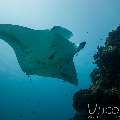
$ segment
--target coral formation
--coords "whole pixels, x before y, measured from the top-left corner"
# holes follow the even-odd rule
[[[96,64],[97,65],[90,75],[92,81],[92,85],[89,89],[85,90],[80,90],[76,93],[75,94],[73,98],[73,107],[75,108],[76,112],[75,116],[70,120],[104,120],[102,119],[109,120],[119,120],[120,114],[120,69],[120,63],[119,65],[120,57],[120,25],[117,29],[110,32],[107,38],[104,46],[100,46],[97,48],[97,52],[94,56],[94,64]]]

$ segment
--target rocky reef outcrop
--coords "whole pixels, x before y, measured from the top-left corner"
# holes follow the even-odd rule
[[[92,83],[92,86],[88,89],[79,90],[79,91],[74,94],[73,99],[73,106],[76,111],[76,113],[74,117],[70,120],[120,120],[120,26],[118,26],[117,29],[110,32],[107,38],[104,46],[98,46],[96,54],[94,56],[94,64],[96,64],[96,68],[94,69],[90,75]]]

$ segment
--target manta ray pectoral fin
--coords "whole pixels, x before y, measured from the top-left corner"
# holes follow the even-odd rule
[[[63,27],[59,26],[55,26],[50,30],[53,32],[62,36],[63,38],[68,39],[72,37],[73,35],[73,33],[69,30]]]

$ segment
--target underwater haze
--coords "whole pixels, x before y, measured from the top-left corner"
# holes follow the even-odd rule
[[[74,36],[69,40],[77,44],[86,41],[86,45],[74,58],[74,62],[78,77],[79,81],[78,86],[73,85],[60,79],[33,75],[28,77],[21,69],[13,49],[4,41],[0,38],[0,120],[68,120],[74,115],[74,110],[72,104],[72,98],[75,92],[80,89],[88,88],[91,84],[91,80],[89,75],[95,66],[92,62],[93,62],[93,56],[95,53],[98,45],[103,45],[108,33],[117,27],[120,23],[120,17],[119,13],[120,9],[120,0],[3,0],[5,1],[0,0],[0,24],[11,24],[23,26],[38,30],[46,29],[50,29],[54,26],[62,26],[73,32]]]

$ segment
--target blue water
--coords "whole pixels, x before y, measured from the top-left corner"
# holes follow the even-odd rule
[[[74,61],[78,76],[79,80],[79,86],[74,86],[61,80],[50,78],[34,76],[31,76],[31,81],[22,71],[18,63],[14,52],[12,48],[6,43],[0,39],[0,120],[67,120],[72,117],[74,113],[74,109],[72,107],[72,97],[75,92],[81,88],[88,88],[91,84],[89,75],[95,66],[92,63],[94,54],[98,45],[102,45],[105,41],[108,32],[116,28],[117,25],[120,24],[120,17],[119,13],[120,9],[120,0],[59,0],[5,0],[0,2],[0,24],[15,24],[30,27],[36,29],[42,29],[51,28],[55,25],[59,25],[67,28],[73,32],[75,36],[70,40],[77,44],[85,40],[87,43],[86,47],[80,51],[78,55],[74,57]]]

